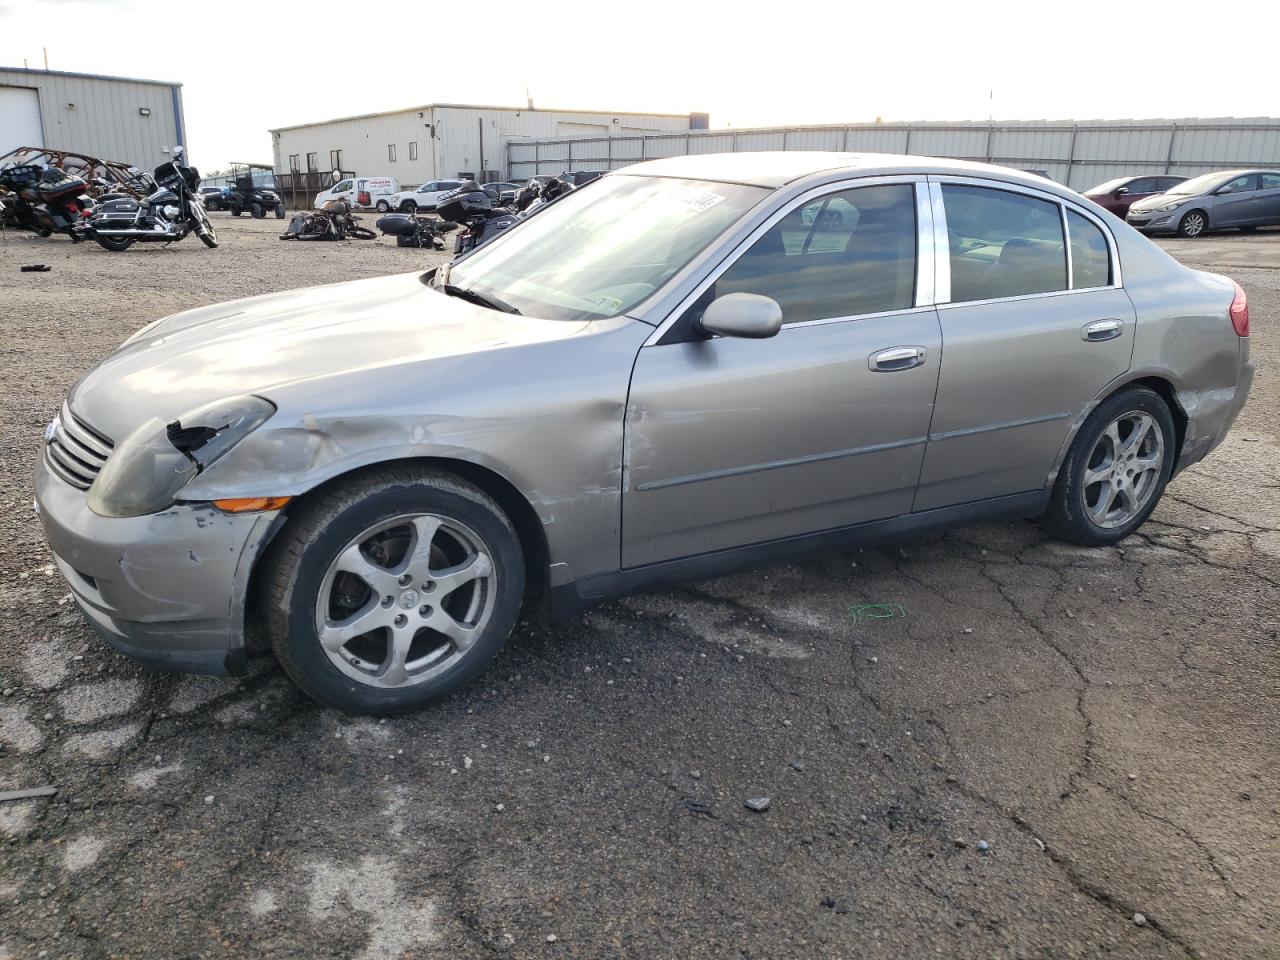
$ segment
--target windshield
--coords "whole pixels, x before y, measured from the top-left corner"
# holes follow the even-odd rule
[[[769,191],[761,187],[667,178],[612,175],[568,194],[438,276],[438,281],[496,297],[527,315],[551,319],[584,320],[616,316],[627,312],[666,282]]]
[[[1205,193],[1215,188],[1235,176],[1234,174],[1225,175],[1220,173],[1201,175],[1176,185],[1166,192],[1177,195],[1196,195]]]
[[[1133,178],[1127,177],[1123,177],[1107,181],[1091,188],[1085,191],[1085,195],[1100,194],[1108,193],[1128,183]]]

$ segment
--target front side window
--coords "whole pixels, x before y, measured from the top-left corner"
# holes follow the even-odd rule
[[[716,281],[713,297],[742,292],[770,297],[779,303],[786,324],[906,309],[914,305],[917,236],[914,189],[909,183],[850,189],[818,198],[791,212],[766,232]]]
[[[420,186],[417,192],[422,193],[436,192],[438,188],[438,184],[435,182],[428,182]]]
[[[351,180],[343,180],[334,186],[332,189],[334,193],[341,193],[350,191],[353,185]]]
[[[1111,268],[1108,244],[1100,228],[1090,220],[1072,210],[1068,210],[1067,215],[1073,276],[1073,288],[1080,289],[1108,286],[1111,282]]]
[[[942,187],[950,244],[951,302],[961,302],[1029,295],[1068,289],[1064,235],[1058,204],[1014,192],[981,187],[946,184]]]
[[[1256,189],[1255,177],[1252,175],[1244,175],[1233,179],[1227,182],[1219,191],[1219,193],[1240,193],[1250,191]]]
[[[589,320],[625,314],[656,291],[770,192],[765,188],[736,184],[671,178],[617,175],[560,198],[436,276],[436,281],[498,297],[525,314],[552,319]]]
[[[1138,178],[1128,184],[1128,190],[1130,194],[1143,194],[1156,192],[1155,181],[1151,178]]]

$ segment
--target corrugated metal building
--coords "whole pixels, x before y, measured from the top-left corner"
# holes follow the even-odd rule
[[[406,188],[434,179],[469,173],[480,179],[505,178],[508,144],[538,138],[641,136],[708,128],[708,114],[682,115],[597,111],[539,109],[453,104],[429,104],[400,110],[272,129],[275,172],[282,175],[339,169],[360,176],[393,176]]]
[[[945,122],[884,123],[742,129],[612,138],[558,138],[508,143],[508,172],[512,179],[582,169],[615,169],[638,161],[685,154],[772,150],[824,150],[926,155],[990,162],[1025,170],[1036,170],[1078,191],[1120,176],[1167,173],[1192,176],[1221,169],[1244,167],[1280,167],[1280,118],[1222,118],[1168,120]]]
[[[18,146],[37,146],[73,151],[150,169],[164,162],[173,146],[186,144],[181,85],[177,83],[56,71],[0,67],[0,155]]]

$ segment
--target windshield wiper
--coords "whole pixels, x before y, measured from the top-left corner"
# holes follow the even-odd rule
[[[447,295],[454,296],[475,304],[506,313],[520,315],[520,311],[515,307],[491,295],[481,293],[473,289],[465,288],[445,283],[438,288]]]

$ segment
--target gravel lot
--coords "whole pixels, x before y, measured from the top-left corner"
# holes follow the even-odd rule
[[[1166,243],[1184,261],[1234,275],[1251,295],[1258,381],[1229,442],[1173,484],[1151,522],[1118,549],[1086,550],[1051,542],[1030,522],[1008,522],[618,601],[561,628],[522,626],[485,681],[433,711],[384,723],[346,717],[305,702],[267,660],[241,681],[150,674],[97,643],[52,568],[31,508],[30,475],[41,431],[76,376],[140,325],[179,309],[265,291],[398,272],[441,258],[380,241],[332,245],[276,242],[282,223],[215,216],[223,245],[136,246],[124,254],[15,235],[0,243],[0,349],[6,374],[0,424],[0,789],[56,784],[55,798],[0,803],[0,958],[799,957],[1280,957],[1280,654],[1280,471],[1277,398],[1280,232]],[[902,617],[856,620],[851,605],[899,603]],[[772,798],[767,813],[742,806],[755,795]],[[43,261],[52,272],[21,275],[18,265]]]

